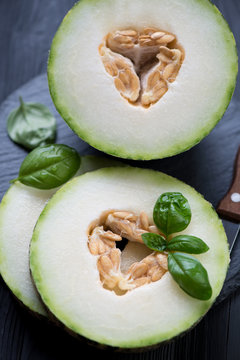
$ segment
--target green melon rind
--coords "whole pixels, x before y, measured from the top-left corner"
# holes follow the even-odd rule
[[[64,18],[56,33],[52,42],[48,60],[48,69],[47,69],[49,88],[50,94],[57,110],[61,116],[67,123],[72,130],[82,139],[95,148],[99,150],[114,156],[124,158],[136,160],[144,160],[159,159],[176,155],[185,151],[193,147],[209,134],[221,119],[227,108],[230,102],[235,89],[238,70],[238,59],[236,43],[234,37],[228,24],[217,7],[208,0],[198,0],[198,2],[202,4],[203,7],[208,7],[210,11],[215,12],[216,18],[222,29],[223,37],[224,38],[228,48],[229,60],[231,63],[231,74],[229,74],[229,83],[226,87],[225,95],[219,103],[220,104],[219,109],[212,114],[206,126],[202,129],[201,133],[198,132],[187,139],[176,145],[173,145],[163,152],[159,153],[157,151],[151,154],[145,154],[136,152],[128,153],[126,147],[119,147],[116,143],[114,149],[104,142],[101,142],[101,137],[94,137],[93,139],[87,131],[83,131],[77,122],[71,117],[69,115],[68,109],[62,105],[61,97],[58,96],[55,85],[54,76],[54,63],[56,56],[58,45],[68,28],[68,25],[71,21],[71,14],[75,9],[77,7],[82,7],[87,6],[90,2],[96,4],[103,1],[110,1],[108,0],[81,0],[73,6],[73,7]]]
[[[54,303],[48,295],[47,290],[44,286],[44,282],[41,276],[40,267],[38,261],[37,241],[41,230],[41,225],[54,205],[58,203],[65,194],[74,184],[80,180],[84,182],[87,177],[96,172],[100,173],[106,177],[118,169],[109,167],[104,169],[94,171],[93,173],[83,175],[70,181],[63,187],[52,197],[51,202],[47,204],[40,216],[36,225],[32,239],[30,249],[30,267],[33,278],[38,291],[44,303],[50,311],[64,326],[75,334],[85,337],[98,344],[127,349],[139,349],[145,347],[151,347],[155,345],[172,339],[189,330],[200,321],[201,318],[205,315],[212,305],[221,291],[227,272],[229,265],[229,246],[223,225],[217,214],[211,204],[205,200],[203,196],[190,186],[178,180],[178,182],[184,184],[188,190],[204,204],[204,210],[212,220],[219,234],[219,242],[222,241],[218,248],[222,255],[218,257],[219,268],[222,274],[219,273],[219,279],[216,285],[213,289],[213,294],[210,300],[201,302],[201,308],[197,309],[193,316],[171,331],[165,333],[160,335],[156,334],[141,340],[138,339],[129,341],[127,338],[125,342],[112,341],[97,334],[86,332],[84,327],[77,326],[72,323],[71,319],[59,310],[55,308]],[[144,173],[148,176],[154,177],[157,183],[171,180],[176,181],[176,179],[163,173],[152,170],[128,167],[119,169],[122,172],[126,171],[126,177],[129,172],[134,171],[137,177],[137,172],[142,175]]]
[[[43,316],[45,315],[45,313],[42,308],[38,306],[38,304],[33,301],[30,301],[19,289],[14,278],[11,277],[8,272],[3,269],[1,265],[5,263],[5,257],[2,251],[1,250],[1,243],[3,240],[4,236],[2,232],[4,219],[4,213],[7,212],[8,206],[10,202],[14,201],[13,196],[13,191],[17,184],[12,184],[5,194],[1,202],[0,207],[0,264],[1,276],[5,283],[17,299],[18,300],[19,300],[21,304],[29,308],[33,312]]]
[[[39,315],[46,316],[46,313],[42,306],[26,297],[24,293],[20,290],[18,285],[16,283],[16,279],[9,275],[9,273],[5,267],[5,256],[2,250],[2,242],[4,242],[3,225],[5,220],[3,215],[8,212],[8,207],[10,203],[14,202],[14,190],[19,183],[13,183],[9,188],[3,197],[0,206],[0,273],[5,283],[14,295],[21,303],[24,306],[28,308],[33,312]],[[123,166],[128,166],[125,164],[120,162],[120,161],[109,158],[99,157],[92,155],[87,155],[82,157],[81,166],[78,175],[93,171],[97,169],[106,167]],[[39,191],[46,191],[44,190],[38,190]]]

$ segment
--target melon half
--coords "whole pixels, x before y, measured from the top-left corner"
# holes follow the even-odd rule
[[[197,323],[213,304],[223,285],[229,262],[229,255],[227,239],[221,222],[211,205],[191,187],[176,179],[156,171],[129,167],[120,169],[116,167],[98,170],[75,178],[63,186],[49,201],[40,216],[33,234],[30,250],[30,266],[34,281],[43,301],[53,315],[69,330],[100,344],[124,348],[139,348],[153,345],[170,339],[182,333]],[[191,223],[182,233],[194,235],[203,239],[210,248],[208,252],[196,256],[207,270],[212,289],[212,297],[206,301],[198,300],[186,294],[171,277],[168,271],[164,271],[161,279],[130,288],[126,291],[118,292],[109,285],[101,276],[99,262],[105,253],[98,247],[99,255],[90,245],[89,231],[97,226],[98,221],[114,210],[114,214],[125,211],[135,214],[145,212],[151,224],[154,204],[161,193],[179,191],[188,199],[192,213]],[[120,253],[123,264],[119,265],[123,273],[134,262],[149,256],[149,250],[144,245],[128,241],[128,254]]]
[[[209,133],[221,118],[229,103],[235,86],[237,70],[237,56],[234,38],[226,22],[216,7],[207,0],[81,0],[68,13],[62,22],[53,40],[50,52],[48,67],[48,77],[51,96],[58,111],[71,128],[84,140],[97,149],[118,157],[147,160],[168,157],[189,149]]]

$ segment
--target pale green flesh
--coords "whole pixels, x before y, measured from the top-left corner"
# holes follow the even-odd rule
[[[56,191],[58,189],[48,190],[40,190],[29,187],[17,182],[11,186],[3,198],[0,207],[0,272],[5,282],[18,299],[31,310],[42,315],[46,315],[46,312],[33,285],[29,270],[29,246],[33,230],[37,220],[46,203]],[[77,175],[90,171],[109,166],[115,166],[120,164],[118,161],[94,156],[83,156],[80,168]]]
[[[221,118],[229,103],[235,86],[237,70],[237,56],[234,38],[227,24],[218,10],[207,0],[131,0],[97,0],[93,1],[82,0],[67,14],[54,38],[49,57],[48,72],[49,86],[52,98],[58,111],[71,128],[83,139],[93,146],[105,152],[119,157],[146,160],[171,156],[188,149],[197,143],[208,134]],[[105,71],[98,52],[98,47],[104,37],[108,32],[118,29],[135,28],[140,29],[146,26],[152,26],[174,33],[185,50],[185,59],[175,82],[171,84],[168,91],[159,102],[148,109],[128,104],[126,100],[120,96],[114,85],[113,80]]]
[[[195,324],[209,309],[222,288],[229,262],[229,256],[227,239],[221,222],[210,204],[192,188],[176,179],[159,172],[127,167],[129,168],[111,168],[100,170],[75,178],[59,190],[49,202],[40,216],[32,238],[30,257],[30,266],[35,283],[43,301],[56,318],[72,331],[99,343],[118,347],[133,348],[148,346],[170,339],[185,331]],[[96,257],[90,254],[87,244],[87,228],[92,220],[98,218],[102,211],[110,209],[119,209],[132,211],[138,213],[143,210],[151,218],[154,204],[159,195],[167,191],[180,191],[189,201],[192,212],[191,223],[184,233],[201,237],[211,248],[206,254],[196,255],[207,269],[213,292],[212,298],[207,301],[196,300],[182,291],[167,272],[160,281],[146,285],[120,296],[102,287],[96,263]],[[142,254],[140,250],[132,260],[141,258]],[[130,253],[135,251],[131,248]]]

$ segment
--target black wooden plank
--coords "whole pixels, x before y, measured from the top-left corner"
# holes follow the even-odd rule
[[[228,344],[227,353],[228,357],[227,358],[231,360],[239,360],[240,356],[240,334],[239,330],[240,324],[240,291],[239,289],[231,299],[231,306],[229,316],[229,325],[230,323],[229,330]]]
[[[0,102],[9,94],[18,87],[33,77],[46,70],[47,59],[51,41],[58,26],[65,14],[75,2],[74,0],[62,0],[58,1],[50,0],[0,0],[0,55]]]

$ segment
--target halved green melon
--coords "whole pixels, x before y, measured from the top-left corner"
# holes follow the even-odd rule
[[[29,270],[29,246],[35,224],[40,214],[48,200],[55,193],[57,189],[47,190],[40,190],[29,187],[17,182],[11,186],[3,198],[0,207],[0,272],[5,282],[17,298],[32,311],[45,316],[47,314],[33,285]],[[91,156],[83,156],[81,162],[81,167],[78,172],[77,175],[103,167],[119,165],[118,161],[111,160],[99,157]]]
[[[52,197],[40,216],[33,234],[30,253],[30,266],[35,283],[43,301],[53,315],[72,331],[99,343],[124,348],[136,348],[153,345],[174,337],[192,327],[208,311],[222,288],[229,262],[229,255],[227,239],[221,222],[211,205],[191,187],[176,179],[159,172],[144,169],[115,167],[99,170],[77,177],[66,184]],[[183,292],[167,271],[159,281],[149,283],[120,295],[103,287],[100,278],[97,265],[98,256],[94,256],[89,252],[88,237],[89,225],[104,212],[112,209],[125,210],[138,214],[143,210],[151,220],[155,202],[160,194],[171,191],[181,192],[188,200],[192,211],[192,220],[184,233],[198,236],[206,242],[210,249],[207,253],[196,256],[207,269],[213,292],[210,300],[202,301],[193,298]],[[125,269],[133,261],[137,261],[148,254],[141,244],[133,245],[129,243],[128,258],[122,254]]]
[[[186,150],[193,146],[209,133],[221,118],[229,103],[235,86],[237,70],[237,56],[234,38],[226,22],[216,7],[207,0],[81,0],[66,15],[53,40],[49,57],[48,74],[50,92],[55,106],[65,121],[81,138],[100,150],[119,157],[137,159],[152,159],[168,157]]]

